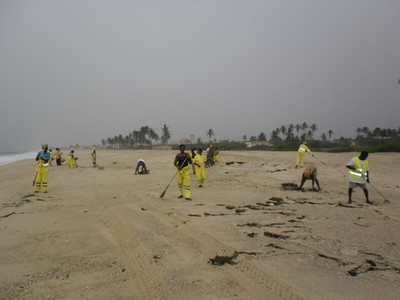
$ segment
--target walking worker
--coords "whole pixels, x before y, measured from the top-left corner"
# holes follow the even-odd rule
[[[97,157],[96,150],[93,150],[92,154],[91,152],[92,163],[93,167],[97,167]]]
[[[48,175],[49,171],[50,155],[47,144],[42,144],[41,146],[43,151],[39,151],[36,157],[36,160],[38,163],[36,171],[35,182],[36,187],[35,189],[35,193],[39,193],[41,189],[42,189],[44,193],[47,193],[48,187]]]
[[[220,160],[219,155],[219,151],[218,147],[215,147],[214,156],[214,160],[215,164],[219,163]]]
[[[140,158],[137,162],[136,168],[135,171],[135,175],[140,174],[148,174],[148,171],[146,167],[146,163],[145,160],[141,159]],[[140,171],[138,170],[141,169]]]
[[[215,164],[214,158],[214,154],[215,150],[211,144],[210,144],[207,149],[206,152],[207,150],[207,154],[206,165],[207,167],[212,166]]]
[[[74,150],[71,150],[68,156],[68,164],[69,168],[75,168],[76,164],[76,161],[77,157],[75,157],[74,152]]]
[[[180,195],[177,197],[182,199],[184,195],[186,200],[191,200],[191,189],[190,191],[191,183],[191,176],[190,172],[189,167],[192,162],[191,158],[189,154],[185,152],[185,145],[181,144],[179,147],[180,152],[175,156],[174,165],[177,169],[177,178]]]
[[[196,148],[193,148],[192,147],[190,156],[192,160],[193,162],[195,155],[196,157]],[[195,166],[192,164],[192,171],[195,176],[196,173]]]
[[[52,151],[52,149],[50,149],[48,150],[50,154],[50,158],[49,165],[52,166],[52,161],[54,161],[54,157]]]
[[[202,149],[198,148],[197,153],[194,158],[193,163],[194,168],[195,166],[195,172],[198,184],[198,187],[202,187],[204,183],[205,179],[205,163],[206,159],[202,154]]]
[[[305,169],[302,175],[301,183],[299,189],[301,190],[306,180],[312,180],[312,189],[315,191],[319,191],[321,190],[320,186],[319,181],[317,178],[317,167],[312,164],[308,164]],[[314,183],[316,183],[318,188],[318,190],[316,189]]]
[[[359,187],[363,189],[367,204],[374,204],[369,200],[369,196],[366,183],[369,183],[369,164],[367,158],[369,153],[363,150],[358,157],[354,157],[348,162],[346,166],[349,170],[349,176],[348,203],[352,203],[352,193],[354,188]]]
[[[304,167],[304,156],[305,152],[309,152],[313,157],[314,155],[309,148],[306,141],[303,141],[299,147],[298,151],[297,152],[297,160],[295,168],[299,167],[297,166]]]
[[[61,152],[59,148],[56,148],[55,156],[56,158],[56,163],[58,166],[62,165],[62,160],[63,162],[62,155],[63,153]]]

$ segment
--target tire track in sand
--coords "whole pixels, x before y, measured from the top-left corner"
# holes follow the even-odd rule
[[[114,235],[127,267],[128,274],[133,284],[132,291],[132,299],[171,299],[164,283],[154,266],[152,261],[148,256],[149,251],[146,251],[136,233],[126,226],[122,220],[118,216],[113,207],[109,204],[105,189],[98,180],[96,175],[92,175],[92,190],[95,196],[96,203],[96,207],[99,211],[102,217],[111,225]]]
[[[188,244],[198,245],[192,248],[202,255],[206,252],[211,253],[216,253],[220,256],[231,256],[235,250],[223,244],[211,235],[202,230],[189,221],[187,217],[180,215],[175,212],[173,213],[169,210],[165,209],[161,206],[157,205],[159,199],[156,200],[152,197],[140,195],[136,192],[131,182],[127,178],[123,178],[118,183],[135,199],[145,199],[146,208],[154,213],[163,215],[163,218],[154,218],[160,222],[164,218],[169,219],[169,224],[174,223],[176,227],[180,229],[180,235],[185,234],[183,239]],[[239,260],[236,264],[226,266],[236,269],[235,276],[236,280],[242,281],[247,283],[254,282],[249,286],[243,286],[248,290],[255,288],[261,289],[267,299],[296,300],[301,300],[302,298],[294,293],[291,289],[279,283],[270,276],[258,268],[251,262],[244,260]]]

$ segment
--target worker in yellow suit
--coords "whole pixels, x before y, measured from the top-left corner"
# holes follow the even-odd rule
[[[52,165],[52,161],[54,161],[54,156],[52,152],[52,149],[47,150],[49,151],[50,155],[50,160],[49,163],[51,167]]]
[[[215,148],[214,157],[214,161],[216,164],[219,163],[220,160],[219,155],[219,151],[218,147]]]
[[[36,160],[38,163],[36,171],[35,182],[34,182],[36,186],[35,193],[39,193],[42,187],[43,192],[47,194],[48,188],[48,176],[49,170],[50,154],[48,150],[48,145],[46,144],[42,144],[42,151],[39,151],[36,157]]]
[[[76,164],[76,159],[78,158],[75,158],[74,154],[74,150],[71,150],[68,156],[68,164],[69,168],[75,168]]]
[[[185,152],[185,145],[181,144],[179,147],[180,152],[175,156],[174,165],[177,169],[177,178],[180,194],[177,198],[183,198],[183,194],[185,194],[185,200],[191,200],[191,192],[190,188],[191,186],[191,181],[190,164],[192,164],[192,160],[189,154]]]
[[[57,166],[63,165],[62,164],[63,160],[62,155],[63,154],[60,150],[59,148],[56,148],[55,156],[56,158],[56,162]]]
[[[93,150],[92,154],[91,152],[92,163],[93,167],[97,167],[97,157],[96,150]]]
[[[300,146],[297,152],[297,160],[295,168],[299,167],[297,166],[304,167],[304,154],[307,152],[314,156],[314,155],[308,147],[306,141],[303,141]]]
[[[198,184],[198,187],[202,187],[204,183],[205,179],[205,163],[206,159],[202,154],[202,149],[198,148],[197,153],[194,157],[193,162],[193,164],[195,168],[195,172]]]

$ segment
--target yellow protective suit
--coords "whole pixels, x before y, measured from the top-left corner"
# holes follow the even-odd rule
[[[193,164],[195,168],[195,172],[199,188],[200,187],[202,187],[203,183],[204,185],[205,177],[205,163],[206,159],[202,154],[198,153],[197,153],[193,160]]]
[[[296,169],[297,167],[297,166],[304,167],[304,153],[307,152],[311,152],[307,145],[303,143],[302,143],[299,148],[297,152],[297,158]]]
[[[191,182],[191,177],[189,165],[179,170],[177,168],[177,178],[179,190],[181,195],[183,195],[186,199],[190,199],[191,197],[191,192],[190,188]]]
[[[219,163],[220,160],[219,155],[219,150],[216,150],[214,154],[214,161],[216,164]]]
[[[68,158],[68,164],[69,168],[75,168],[75,158],[73,156],[69,155]]]
[[[44,161],[40,159],[38,162],[37,171],[35,179],[35,183],[36,187],[35,192],[40,192],[40,191],[42,187],[43,192],[47,193],[48,183],[49,163]]]

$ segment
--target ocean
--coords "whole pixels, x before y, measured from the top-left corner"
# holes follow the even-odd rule
[[[19,153],[0,153],[0,166],[3,165],[9,164],[14,162],[26,159],[30,159],[34,160],[37,154],[37,152],[35,152],[31,151],[33,152]]]

